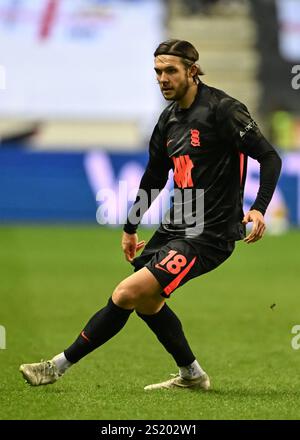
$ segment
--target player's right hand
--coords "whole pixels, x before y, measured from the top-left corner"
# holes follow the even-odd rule
[[[132,262],[136,254],[136,252],[145,246],[145,240],[138,242],[138,237],[136,233],[134,234],[129,234],[125,232],[123,232],[122,241],[122,247],[125,257],[125,258],[128,262]]]

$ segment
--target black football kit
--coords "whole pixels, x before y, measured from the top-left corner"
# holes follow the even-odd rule
[[[260,184],[258,194],[251,208],[259,211],[264,214],[271,199],[280,173],[281,161],[276,151],[264,137],[250,115],[245,105],[220,90],[199,82],[197,95],[189,109],[181,109],[176,102],[171,103],[162,113],[151,137],[149,151],[149,161],[141,181],[137,198],[130,211],[123,231],[130,234],[135,233],[143,215],[153,200],[153,195],[164,188],[168,178],[169,170],[173,169],[174,181],[174,190],[173,203],[156,232],[139,257],[134,259],[133,264],[137,270],[145,266],[155,275],[163,290],[162,296],[167,297],[180,285],[191,279],[215,268],[231,255],[235,241],[245,238],[245,227],[242,223],[243,214],[243,197],[248,155],[260,162]],[[141,189],[148,197],[148,204],[141,205]]]

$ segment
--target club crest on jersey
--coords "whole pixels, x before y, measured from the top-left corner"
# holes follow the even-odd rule
[[[191,136],[191,145],[194,147],[200,147],[200,131],[196,129],[192,129],[190,130]]]

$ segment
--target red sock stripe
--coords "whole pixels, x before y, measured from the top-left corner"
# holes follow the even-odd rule
[[[196,260],[196,257],[193,258],[193,259],[183,271],[167,286],[164,289],[165,294],[166,294],[169,296],[178,286],[182,280],[187,274],[190,270],[194,264]]]

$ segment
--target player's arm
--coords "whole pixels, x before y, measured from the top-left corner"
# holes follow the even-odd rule
[[[149,208],[161,190],[163,189],[167,182],[169,170],[171,166],[168,157],[164,148],[164,141],[158,124],[157,124],[151,137],[149,149],[149,160],[146,168],[141,180],[136,199],[130,210],[125,224],[123,230],[122,243],[122,247],[126,260],[131,262],[135,256],[136,252],[143,247],[145,243],[144,241],[138,242],[138,237],[136,232],[144,214]]]
[[[252,243],[262,238],[264,232],[266,228],[264,219],[264,215],[271,200],[280,174],[281,166],[281,160],[277,153],[274,149],[270,151],[269,147],[273,148],[264,137],[259,144],[257,142],[257,152],[259,155],[255,158],[260,164],[260,183],[258,193],[255,200],[250,209],[244,216],[243,223],[253,222],[252,230],[244,240],[247,243]]]
[[[259,189],[255,200],[250,209],[245,215],[243,221],[244,225],[251,221],[253,223],[252,230],[244,240],[247,243],[254,243],[262,237],[266,228],[264,215],[274,193],[281,169],[281,160],[277,152],[261,133],[255,122],[251,117],[246,107],[238,101],[226,102],[223,107],[224,121],[224,131],[227,132],[228,137],[232,139],[235,146],[239,151],[256,160],[260,163],[260,180]]]

